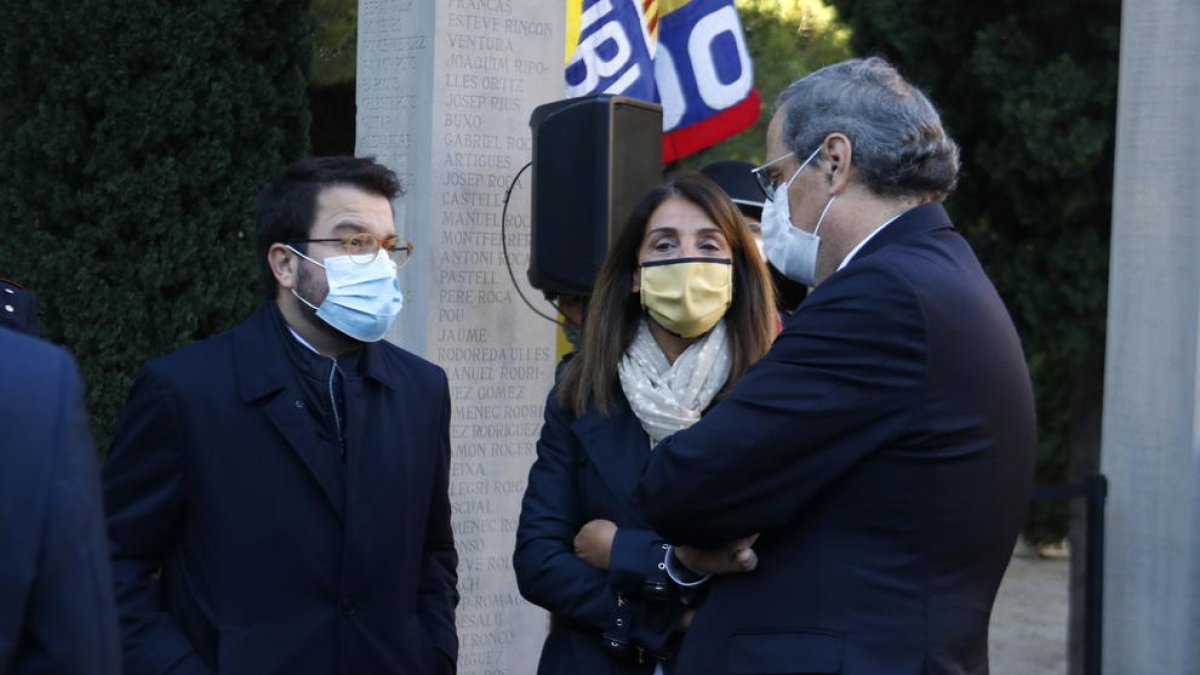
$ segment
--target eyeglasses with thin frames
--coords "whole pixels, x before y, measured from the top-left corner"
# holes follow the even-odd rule
[[[369,264],[373,262],[380,251],[386,251],[397,268],[404,266],[414,251],[414,247],[412,243],[399,236],[380,238],[365,232],[361,232],[341,238],[309,239],[288,241],[289,244],[307,243],[316,243],[339,244],[352,261],[358,264]]]
[[[760,189],[768,200],[773,201],[777,187],[769,175],[764,173],[766,169],[779,162],[789,157],[794,156],[795,152],[789,152],[751,170],[752,175],[754,176]]]

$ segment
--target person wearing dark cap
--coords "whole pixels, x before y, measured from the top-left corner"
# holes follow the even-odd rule
[[[737,206],[747,221],[753,234],[763,260],[767,260],[762,242],[761,222],[764,205],[764,196],[752,172],[756,166],[748,162],[737,160],[721,160],[709,164],[702,168],[701,172],[720,186]],[[776,293],[776,308],[783,315],[790,315],[807,296],[807,287],[786,277],[773,265],[768,262],[768,268]]]
[[[32,293],[19,284],[8,279],[0,278],[0,326],[8,328],[30,335],[38,336],[38,328],[35,299]]]

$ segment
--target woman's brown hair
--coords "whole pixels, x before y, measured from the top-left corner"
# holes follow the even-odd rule
[[[772,287],[767,267],[759,255],[750,230],[737,208],[714,182],[700,174],[685,174],[672,178],[647,192],[636,206],[613,243],[598,276],[588,303],[583,334],[578,353],[567,365],[558,386],[557,399],[560,406],[579,417],[592,405],[605,415],[618,383],[617,366],[635,338],[642,313],[639,296],[632,291],[634,275],[638,268],[638,256],[648,221],[662,203],[675,196],[696,205],[717,225],[730,247],[733,259],[733,290],[731,304],[724,316],[732,348],[730,377],[721,394],[727,392],[751,364],[769,349],[777,327]]]

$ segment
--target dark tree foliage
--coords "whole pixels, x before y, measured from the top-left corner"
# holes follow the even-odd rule
[[[0,274],[20,281],[37,293],[43,336],[68,347],[82,364],[97,447],[104,448],[138,367],[144,360],[226,328],[243,318],[258,300],[252,241],[255,194],[274,172],[306,150],[308,121],[304,94],[311,53],[308,2],[291,0],[232,2],[225,0],[0,0],[0,227]]]
[[[852,32],[851,45],[857,55],[883,55],[929,93],[942,112],[946,126],[962,148],[963,166],[958,190],[946,203],[956,222],[970,240],[1012,312],[1025,345],[1038,399],[1040,446],[1038,481],[1042,483],[1064,483],[1072,474],[1096,469],[1106,303],[1120,19],[1120,0],[1020,0],[988,3],[953,0],[832,0]],[[1028,530],[1035,540],[1060,539],[1066,526],[1064,506],[1036,508]]]

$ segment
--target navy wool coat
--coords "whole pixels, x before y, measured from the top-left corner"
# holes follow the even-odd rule
[[[219,672],[223,675],[423,674],[443,671],[456,657],[456,562],[447,498],[449,401],[447,381],[441,369],[385,342],[366,346],[361,377],[346,376],[347,449],[343,460],[320,440],[281,341],[291,339],[269,304],[235,329],[150,362],[137,377],[103,474],[127,673],[133,675]]]
[[[665,656],[669,673],[679,636],[672,631],[684,608],[695,599],[671,582],[662,566],[667,542],[651,530],[633,502],[633,489],[651,449],[648,436],[618,388],[607,417],[592,409],[577,418],[557,405],[557,388],[550,393],[545,410],[545,419],[523,501],[517,533],[514,567],[522,596],[551,612],[551,627],[539,662],[538,675],[647,675],[654,670],[653,654]],[[609,571],[598,570],[575,555],[573,541],[581,526],[594,519],[609,519],[619,527],[612,548]]]
[[[9,675],[117,675],[120,671],[120,653],[107,542],[105,537],[96,458],[88,431],[80,381],[73,360],[64,350],[0,326],[0,672]]]
[[[690,675],[729,673],[840,673],[844,675],[987,674],[987,627],[992,604],[1031,496],[1036,441],[1032,390],[1019,339],[1002,301],[939,202],[910,209],[871,239],[848,265],[820,284],[799,308],[769,351],[699,423],[663,441],[650,458],[637,493],[648,522],[673,542],[710,545],[758,532],[756,572],[714,579],[680,651],[679,668]]]

